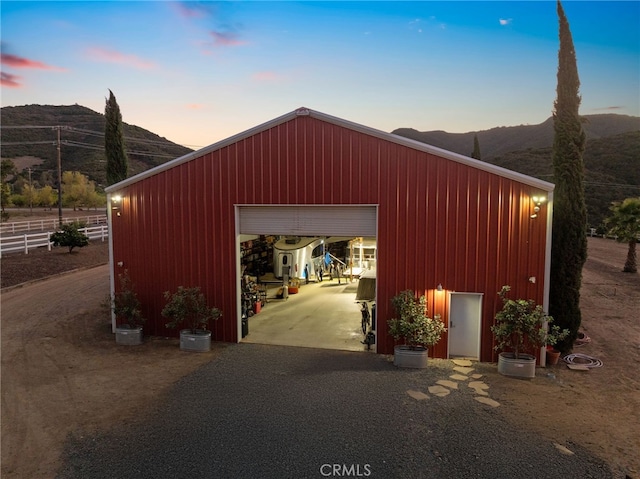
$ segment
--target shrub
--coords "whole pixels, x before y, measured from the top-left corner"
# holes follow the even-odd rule
[[[69,248],[69,254],[76,247],[80,248],[89,245],[89,240],[86,235],[79,231],[81,224],[77,222],[74,223],[66,224],[61,226],[60,230],[51,235],[51,240],[55,246],[65,246]]]
[[[432,319],[427,314],[427,304],[425,295],[416,298],[414,292],[410,290],[406,290],[392,298],[392,303],[399,318],[394,318],[389,321],[389,334],[397,341],[404,341],[404,344],[412,349],[419,347],[426,347],[435,345],[440,339],[446,329],[438,314]]]
[[[199,330],[207,329],[210,320],[217,320],[223,313],[217,308],[208,306],[206,299],[199,287],[186,288],[179,286],[177,291],[172,294],[168,291],[164,292],[164,296],[168,301],[161,313],[163,317],[171,320],[165,326],[169,328],[176,328],[183,324],[195,334]]]
[[[553,345],[566,337],[569,333],[568,329],[561,330],[557,325],[551,325],[553,318],[545,313],[541,305],[537,305],[533,300],[518,299],[514,300],[507,298],[507,294],[510,290],[510,286],[505,285],[498,294],[503,302],[503,308],[495,315],[496,323],[490,328],[496,337],[496,343],[495,350],[511,350],[517,360],[521,352],[534,353],[536,348],[546,345]]]
[[[135,291],[127,270],[122,274],[118,274],[120,286],[119,291],[114,294],[112,309],[117,318],[122,320],[132,328],[141,327],[145,320],[142,315],[141,304]]]

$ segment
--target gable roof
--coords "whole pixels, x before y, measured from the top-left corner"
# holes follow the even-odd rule
[[[457,162],[535,187],[550,192],[554,190],[555,185],[551,183],[501,167],[494,165],[414,140],[379,130],[313,110],[302,107],[288,113],[208,146],[145,171],[106,188],[105,192],[110,193],[154,175],[235,143],[254,135],[294,119],[299,116],[308,116],[374,137]]]

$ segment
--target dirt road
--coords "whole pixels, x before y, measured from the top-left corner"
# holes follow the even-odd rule
[[[109,313],[106,305],[99,304],[107,300],[109,288],[109,273],[106,265],[39,282],[2,293],[2,478],[49,478],[54,476],[63,443],[68,433],[95,431],[131,417],[153,402],[164,388],[213,357],[216,351],[200,355],[181,355],[175,340],[156,339],[134,348],[117,348],[111,330]]]

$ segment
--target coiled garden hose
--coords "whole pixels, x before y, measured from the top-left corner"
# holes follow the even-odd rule
[[[595,368],[602,367],[603,363],[600,359],[589,356],[585,354],[579,353],[573,353],[569,354],[562,358],[565,362],[569,364],[573,364],[583,366],[589,368]]]

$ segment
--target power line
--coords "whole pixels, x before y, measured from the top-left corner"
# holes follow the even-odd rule
[[[83,129],[70,126],[45,126],[25,125],[23,126],[0,126],[0,129],[55,129],[59,128],[66,131],[104,138],[104,132],[100,132],[96,131]],[[168,143],[173,143],[168,140],[164,141],[136,138],[134,137],[124,136],[123,139],[133,142],[162,145],[165,146],[169,146]],[[187,146],[176,144],[174,145],[186,147]]]
[[[10,146],[25,145],[46,144],[54,145],[56,144],[54,140],[50,140],[48,141],[43,141],[23,142],[2,142],[3,147],[4,146]]]

